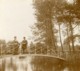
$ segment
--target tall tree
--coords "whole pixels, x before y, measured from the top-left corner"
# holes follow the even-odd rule
[[[63,22],[69,26],[66,28],[69,28],[69,33],[70,31],[69,36],[71,36],[71,43],[73,51],[75,51],[74,46],[74,38],[73,37],[74,33],[73,26],[75,23],[75,21],[77,17],[76,18],[77,14],[75,12],[74,6],[75,5],[69,4],[66,3],[62,10],[58,12],[60,12],[58,15],[58,21],[59,19],[62,23]]]
[[[65,1],[67,0],[35,0],[34,3],[35,10],[36,14],[35,12],[37,20],[36,26],[40,35],[41,35],[40,38],[41,39],[43,39],[45,43],[48,47],[52,47],[50,48],[56,47],[56,38],[55,40],[56,36],[55,38],[54,28],[54,24],[57,24],[54,22],[54,18],[55,19],[60,21],[58,23],[62,22],[67,25],[68,25],[67,28],[68,28],[67,33],[67,37],[70,36],[71,36],[71,45],[72,43],[71,47],[69,43],[69,49],[70,47],[74,50],[72,51],[75,51],[74,46],[74,36],[73,38],[74,33],[74,29],[73,25],[77,24],[76,23],[76,21],[79,21],[76,19],[80,19],[80,15],[79,17],[80,13],[78,12],[80,12],[78,7],[79,5],[79,4],[78,0],[76,1],[76,5],[75,3],[71,4],[69,4]],[[61,40],[61,44],[62,46],[62,42]],[[60,29],[60,26],[59,24],[59,28]],[[57,49],[55,48],[54,48],[55,50]],[[61,31],[59,30],[59,32]],[[60,36],[61,38],[61,35]]]
[[[43,36],[42,40],[44,37],[44,41],[46,45],[52,49],[56,50],[56,45],[55,40],[56,42],[54,32],[53,18],[53,12],[52,14],[53,10],[53,5],[54,5],[51,0],[35,0],[34,7],[35,5],[36,13],[37,21],[36,26],[38,29],[38,31],[42,32],[40,34],[42,38]]]

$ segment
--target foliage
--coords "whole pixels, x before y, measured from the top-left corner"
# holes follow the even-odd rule
[[[55,16],[58,16],[56,14],[60,13],[58,12],[60,8],[62,9],[64,5],[65,1],[63,0],[57,1],[59,0],[35,0],[34,4],[36,19],[37,19],[37,23],[35,23],[35,27],[36,25],[35,29],[36,27],[37,29],[36,33],[39,33],[35,36],[39,36],[41,38],[37,40],[40,41],[38,40],[42,39],[43,43],[44,41],[47,46],[56,50],[56,42],[55,29],[54,24],[56,24],[54,20],[55,18]],[[35,34],[35,31],[34,32]]]

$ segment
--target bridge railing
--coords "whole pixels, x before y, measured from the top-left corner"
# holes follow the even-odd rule
[[[39,47],[33,47],[35,48],[30,48],[26,50],[28,52],[25,54],[38,54],[47,55],[54,56],[67,59],[70,57],[74,58],[72,57],[75,57],[73,56],[80,57],[80,51],[74,51],[76,52],[70,51],[56,51],[53,49],[48,48],[50,47],[44,47],[46,48],[41,47],[37,48]],[[11,51],[13,55],[14,49],[14,48],[10,49],[6,49],[10,52]],[[21,54],[19,53],[24,54],[20,52],[22,51],[19,49],[18,53]],[[7,50],[3,51],[6,52],[6,51]],[[0,54],[3,55],[3,53]],[[6,53],[5,54],[6,56]]]
[[[37,54],[50,55],[59,57],[68,59],[70,57],[76,56],[80,56],[80,51],[74,51],[76,52],[72,51],[56,51],[53,49],[51,49],[47,47],[45,48],[39,48],[35,49],[37,48],[33,49],[33,48],[29,50],[29,54]]]

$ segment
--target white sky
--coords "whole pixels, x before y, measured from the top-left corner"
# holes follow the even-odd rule
[[[72,4],[74,1],[75,0],[67,0],[68,3]]]
[[[34,25],[35,20],[34,11],[32,3],[32,0],[0,0],[0,39],[5,39],[6,41],[13,40],[13,37],[16,36],[17,36],[17,38],[20,42],[23,38],[24,35],[28,40],[29,41],[30,36],[32,36],[30,29],[29,25],[30,27],[33,23]],[[70,3],[71,3],[74,1],[72,0],[66,0]]]
[[[30,27],[28,26],[30,26],[34,23],[35,19],[34,16],[35,18],[34,14],[33,5],[32,4],[32,0],[0,0],[0,39],[5,39],[6,41],[13,40],[13,37],[16,36],[17,36],[17,38],[20,42],[23,38],[24,35],[28,40],[31,35]]]

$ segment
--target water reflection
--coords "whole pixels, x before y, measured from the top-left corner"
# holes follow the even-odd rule
[[[31,57],[29,56],[25,57],[21,56],[23,57],[9,57],[2,59],[0,59],[0,71],[68,71],[68,69],[66,67],[65,61],[58,59],[54,58],[42,57],[34,56],[36,57]]]
[[[35,71],[63,71],[64,70],[66,66],[64,65],[66,65],[65,62],[65,61],[59,59],[53,58],[55,59],[48,57],[50,58],[46,57],[40,57],[36,56],[38,57],[33,57],[32,62],[31,60],[32,66],[32,70]]]

